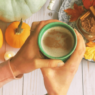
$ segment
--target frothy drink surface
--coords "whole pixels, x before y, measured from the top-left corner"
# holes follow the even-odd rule
[[[48,29],[43,35],[43,36],[41,40],[41,44],[44,51],[49,55],[53,57],[61,57],[67,55],[72,49],[74,45],[74,40],[73,35],[69,32],[70,31],[65,28],[61,27],[55,27]]]

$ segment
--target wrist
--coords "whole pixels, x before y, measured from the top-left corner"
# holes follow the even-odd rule
[[[22,74],[21,73],[18,67],[19,61],[14,58],[16,57],[14,57],[10,59],[10,65],[13,72],[14,76],[18,76]]]

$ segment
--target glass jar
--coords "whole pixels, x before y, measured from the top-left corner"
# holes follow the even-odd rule
[[[95,33],[88,32],[84,29],[83,29],[80,18],[82,17],[78,18],[77,22],[76,23],[77,27],[79,31],[83,36],[86,40],[91,41],[95,41]]]

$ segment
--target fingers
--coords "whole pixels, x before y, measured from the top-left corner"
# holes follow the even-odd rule
[[[40,21],[36,22],[33,22],[31,28],[31,34],[35,31],[37,26],[39,25]]]
[[[38,35],[39,33],[42,28],[46,25],[53,22],[62,22],[56,19],[52,19],[50,20],[41,21],[37,28],[36,33],[38,37]]]
[[[86,45],[85,47],[85,42],[81,34],[75,29],[75,32],[77,36],[77,45],[76,49],[74,53],[75,53],[83,57],[84,56]],[[79,53],[79,51],[80,51],[80,52]]]
[[[77,46],[74,52],[71,56],[69,60],[66,62],[66,66],[74,66],[76,69],[78,67],[84,55],[85,51],[85,43],[83,38],[81,34],[76,30],[75,31],[77,38]]]
[[[38,21],[38,22],[34,22],[32,23],[32,27],[31,27],[31,33],[36,30],[36,28],[37,28],[37,31],[40,31],[46,25],[52,22],[62,22],[58,20],[55,20],[53,19],[54,20]],[[38,27],[40,23],[40,27]],[[38,28],[37,27],[38,27]]]
[[[32,64],[34,65],[35,69],[42,68],[51,68],[60,67],[64,65],[64,63],[60,60],[56,60],[44,59],[35,59],[33,63]]]

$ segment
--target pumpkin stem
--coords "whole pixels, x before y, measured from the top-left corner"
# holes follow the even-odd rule
[[[19,24],[17,29],[15,30],[15,34],[18,35],[20,35],[23,31],[24,30],[20,27],[22,27],[22,24],[23,22],[21,18],[20,24]]]

